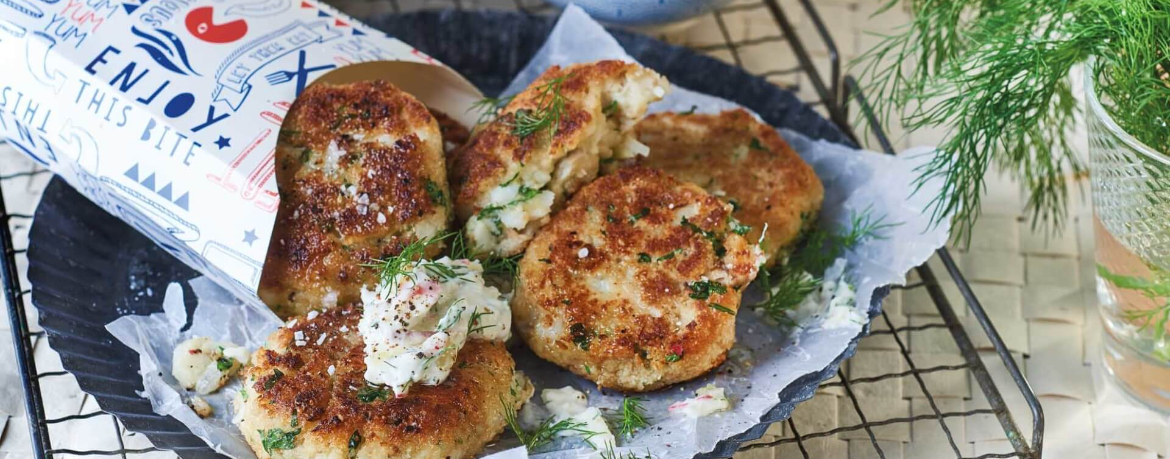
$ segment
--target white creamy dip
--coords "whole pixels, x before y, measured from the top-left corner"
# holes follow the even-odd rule
[[[497,288],[485,286],[479,261],[443,259],[413,262],[403,274],[397,275],[392,291],[389,284],[380,285],[373,290],[362,288],[363,311],[358,330],[365,344],[366,380],[371,383],[389,386],[398,397],[404,397],[412,384],[437,385],[447,378],[459,351],[469,338],[504,342],[511,334],[511,310]]]
[[[595,449],[605,449],[607,445],[616,445],[616,438],[611,432],[599,408],[588,406],[586,395],[569,386],[558,389],[544,389],[541,393],[541,398],[556,423],[567,419],[580,424],[579,428],[560,431],[557,436],[576,436],[581,437]]]
[[[691,418],[697,418],[717,412],[726,411],[730,410],[731,404],[725,395],[724,388],[718,387],[713,384],[709,384],[695,391],[696,397],[687,399],[673,404],[668,407],[668,411],[673,414],[684,415]]]

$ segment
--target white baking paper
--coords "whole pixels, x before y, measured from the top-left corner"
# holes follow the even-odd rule
[[[159,414],[172,416],[190,428],[193,433],[203,439],[217,451],[234,458],[254,458],[255,456],[231,420],[230,399],[238,391],[241,383],[235,379],[215,393],[202,396],[214,409],[213,416],[201,420],[186,404],[187,397],[194,394],[183,389],[171,374],[173,349],[180,343],[195,336],[209,337],[216,341],[235,343],[254,351],[263,345],[268,335],[281,326],[283,322],[266,308],[258,307],[241,301],[206,277],[190,280],[190,285],[198,300],[193,315],[189,319],[181,286],[173,282],[167,289],[163,303],[163,312],[147,316],[135,315],[121,317],[105,327],[117,339],[140,354],[140,369],[144,390],[138,394],[151,401],[153,411]]]
[[[686,458],[712,450],[718,441],[750,429],[779,401],[779,393],[799,377],[823,369],[836,358],[861,331],[864,324],[846,321],[833,328],[823,327],[817,316],[810,316],[792,331],[767,325],[746,306],[737,317],[737,356],[703,378],[641,396],[652,426],[621,442],[619,450],[650,451],[655,458]],[[825,186],[825,198],[820,218],[823,225],[846,229],[855,213],[868,212],[898,225],[886,229],[879,238],[866,241],[846,255],[845,275],[857,289],[856,314],[864,318],[876,287],[905,283],[905,273],[921,263],[946,242],[949,228],[945,225],[932,226],[925,211],[929,199],[940,191],[938,183],[931,181],[912,194],[916,167],[928,160],[930,149],[910,150],[897,157],[856,150],[821,141],[813,141],[797,133],[781,131],[796,151],[813,167]],[[581,10],[570,5],[536,58],[518,76],[507,93],[518,91],[549,65],[608,59],[630,59],[612,37]],[[175,415],[218,449],[236,458],[252,458],[238,434],[224,424],[231,414],[218,410],[214,422],[177,414],[184,409],[167,370],[161,379],[146,372],[143,379],[157,412]],[[109,325],[117,337],[143,354],[144,368],[166,368],[172,346],[190,333],[178,334],[169,312],[148,317],[125,317]],[[623,394],[598,391],[595,385],[540,359],[518,343],[510,346],[518,365],[539,389],[572,386],[589,394],[589,405],[612,410],[620,404]],[[247,312],[263,316],[264,320],[234,320],[241,306],[223,300],[221,291],[214,302],[203,297],[208,289],[199,289],[200,305],[195,317],[198,326],[204,320],[217,325],[213,337],[248,336],[243,343],[254,347],[277,322],[262,312]],[[696,419],[668,415],[667,405],[693,396],[696,388],[712,383],[725,388],[733,410]],[[703,113],[737,107],[728,101],[675,87],[668,99],[654,106],[654,110],[685,110],[694,105]],[[532,457],[563,458],[597,455],[578,439],[561,439]],[[528,456],[509,433],[484,453],[506,459]],[[539,395],[531,401],[539,412]],[[221,330],[226,323],[234,330]]]

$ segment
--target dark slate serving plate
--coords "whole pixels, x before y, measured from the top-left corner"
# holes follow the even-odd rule
[[[220,457],[175,419],[154,414],[148,401],[135,394],[142,389],[137,354],[114,339],[103,326],[123,315],[160,313],[163,293],[170,281],[182,282],[189,311],[194,308],[193,295],[186,281],[199,275],[154,245],[151,241],[83,197],[56,177],[45,191],[30,234],[29,271],[33,301],[52,347],[60,353],[65,369],[75,375],[81,388],[96,397],[103,409],[118,416],[129,429],[145,434],[156,446],[175,451],[184,458]],[[436,11],[366,18],[368,24],[387,31],[453,67],[490,95],[499,93],[536,52],[552,28],[555,19],[505,12]],[[667,76],[672,83],[732,100],[756,111],[770,124],[799,131],[811,137],[849,144],[840,131],[791,94],[742,70],[632,32],[612,31],[618,40],[637,60]],[[841,362],[855,354],[856,338],[844,352],[823,370],[801,377],[781,393],[781,403],[762,417],[758,426],[720,442],[714,451],[699,457],[729,457],[742,442],[759,439],[770,423],[787,419],[796,404],[811,397],[819,383],[834,376]],[[869,311],[871,319],[880,312],[880,301],[889,290],[878,290]]]

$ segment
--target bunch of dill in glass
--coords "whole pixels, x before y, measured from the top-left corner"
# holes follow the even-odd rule
[[[944,127],[948,130],[936,156],[922,168],[918,184],[935,177],[943,179],[943,192],[932,200],[931,209],[935,224],[952,217],[956,239],[966,240],[979,213],[985,174],[992,165],[1019,180],[1029,191],[1027,206],[1034,225],[1060,230],[1064,224],[1068,178],[1083,173],[1084,166],[1075,154],[1069,138],[1079,109],[1073,95],[1070,71],[1081,63],[1091,62],[1084,75],[1093,79],[1106,110],[1124,130],[1156,150],[1170,155],[1170,0],[889,0],[877,14],[893,7],[906,7],[912,15],[912,23],[880,38],[879,43],[854,62],[881,122],[897,116],[908,131],[929,127]]]

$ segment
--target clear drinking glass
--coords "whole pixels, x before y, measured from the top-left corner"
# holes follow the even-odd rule
[[[1170,157],[1145,145],[1122,130],[1103,108],[1090,71],[1085,72],[1090,165],[1094,219],[1099,307],[1104,326],[1103,361],[1114,380],[1132,396],[1147,405],[1164,412],[1170,412],[1170,303]]]

